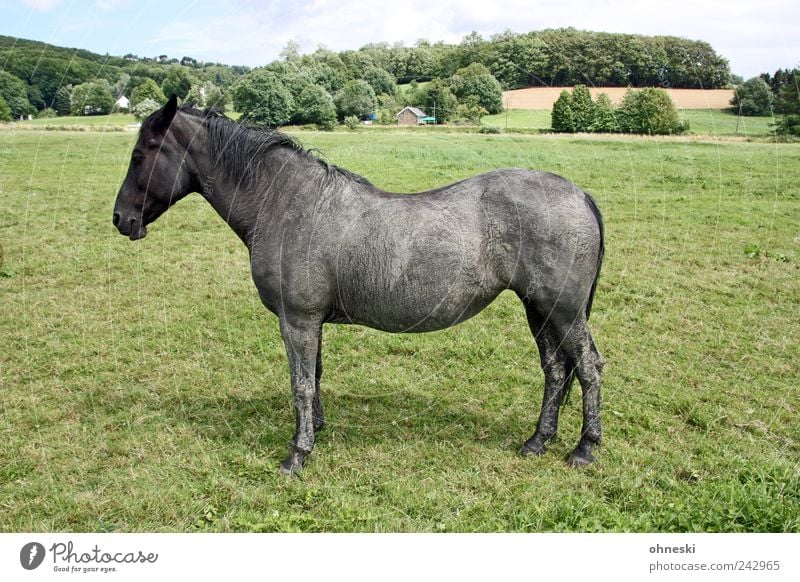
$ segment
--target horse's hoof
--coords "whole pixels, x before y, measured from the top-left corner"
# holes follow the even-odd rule
[[[567,462],[570,467],[575,468],[580,468],[588,466],[595,462],[595,457],[588,451],[579,451],[575,450],[570,456]]]
[[[303,462],[296,462],[291,456],[283,461],[280,465],[279,472],[285,476],[290,477],[302,470],[303,466]]]
[[[538,446],[533,445],[523,444],[519,450],[519,454],[524,457],[541,456],[545,453],[547,447],[543,444]]]

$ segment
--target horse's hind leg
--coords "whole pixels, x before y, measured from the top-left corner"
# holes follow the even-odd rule
[[[587,465],[595,461],[592,451],[595,446],[600,444],[602,435],[600,415],[600,390],[601,372],[605,362],[596,347],[584,316],[580,314],[570,322],[562,323],[554,322],[558,334],[561,338],[561,348],[566,354],[570,361],[574,363],[576,373],[581,384],[583,397],[583,423],[580,441],[569,457],[569,464],[574,467]]]
[[[530,329],[538,346],[541,364],[545,377],[545,383],[543,401],[535,433],[522,445],[520,452],[523,456],[540,455],[544,453],[548,442],[554,438],[557,432],[559,408],[571,369],[563,353],[559,348],[559,340],[551,324],[543,320],[533,308],[526,303],[525,308]]]

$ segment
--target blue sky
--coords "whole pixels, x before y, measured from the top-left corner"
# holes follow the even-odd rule
[[[130,52],[142,56],[166,55],[179,58],[186,55],[202,60],[256,66],[272,61],[291,38],[301,45],[303,52],[311,52],[320,44],[334,50],[356,49],[369,42],[402,42],[409,45],[422,38],[456,43],[473,29],[486,36],[509,29],[520,32],[545,28],[573,26],[582,29],[649,34],[666,34],[705,40],[731,62],[732,72],[748,77],[763,71],[800,65],[800,36],[795,33],[800,17],[800,3],[796,0],[763,0],[759,2],[676,0],[646,0],[619,2],[602,0],[388,0],[380,2],[361,0],[280,0],[259,2],[252,0],[179,1],[127,0],[0,0],[0,34],[44,41],[63,46],[119,55]]]

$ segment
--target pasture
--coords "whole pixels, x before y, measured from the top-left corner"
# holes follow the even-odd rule
[[[132,244],[111,225],[112,203],[126,170],[134,133],[4,131],[0,140],[0,531],[800,531],[800,325],[800,145],[664,139],[389,132],[298,133],[303,143],[388,190],[419,191],[498,167],[519,166],[559,172],[596,196],[605,218],[607,252],[590,324],[607,362],[603,388],[604,441],[596,464],[585,470],[569,470],[563,460],[578,439],[581,415],[577,388],[562,413],[560,435],[543,458],[519,458],[517,448],[533,431],[541,400],[543,376],[518,298],[505,294],[478,316],[450,330],[420,335],[390,335],[359,327],[326,326],[323,387],[327,424],[302,475],[288,480],[276,471],[294,429],[285,353],[275,317],[262,308],[249,275],[246,249],[198,195],[187,198],[151,226],[147,239]]]

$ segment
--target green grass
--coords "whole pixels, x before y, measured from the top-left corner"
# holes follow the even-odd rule
[[[79,126],[93,127],[98,128],[102,126],[113,127],[124,127],[128,125],[137,123],[137,119],[131,114],[114,113],[109,115],[85,116],[71,116],[35,119],[28,121],[19,122],[19,125],[23,127],[29,126],[38,128],[50,126],[66,127]]]
[[[517,299],[505,294],[476,318],[445,332],[403,336],[344,326],[326,326],[324,395],[329,423],[303,475],[289,481],[276,473],[293,430],[287,366],[276,318],[262,308],[250,279],[246,249],[200,197],[188,197],[153,225],[146,240],[134,244],[115,233],[110,221],[114,197],[126,170],[133,133],[0,132],[0,442],[0,530],[93,531],[800,531],[800,394],[800,330],[796,324],[800,294],[800,145],[755,143],[430,133],[301,133],[301,140],[382,187],[404,191],[421,190],[496,167],[519,166],[558,171],[596,195],[606,219],[607,255],[591,321],[596,341],[608,361],[603,388],[604,443],[594,467],[572,471],[562,461],[577,439],[581,421],[578,390],[563,412],[560,437],[542,459],[519,458],[515,450],[534,429],[543,387],[536,352]]]
[[[775,123],[774,117],[740,117],[729,110],[680,110],[680,117],[690,122],[690,133],[698,135],[729,136],[761,137],[774,135],[774,129],[770,126]]]
[[[484,125],[499,127],[505,129],[531,129],[548,130],[551,126],[551,115],[549,110],[536,110],[510,109],[499,114],[484,116],[480,121]]]

